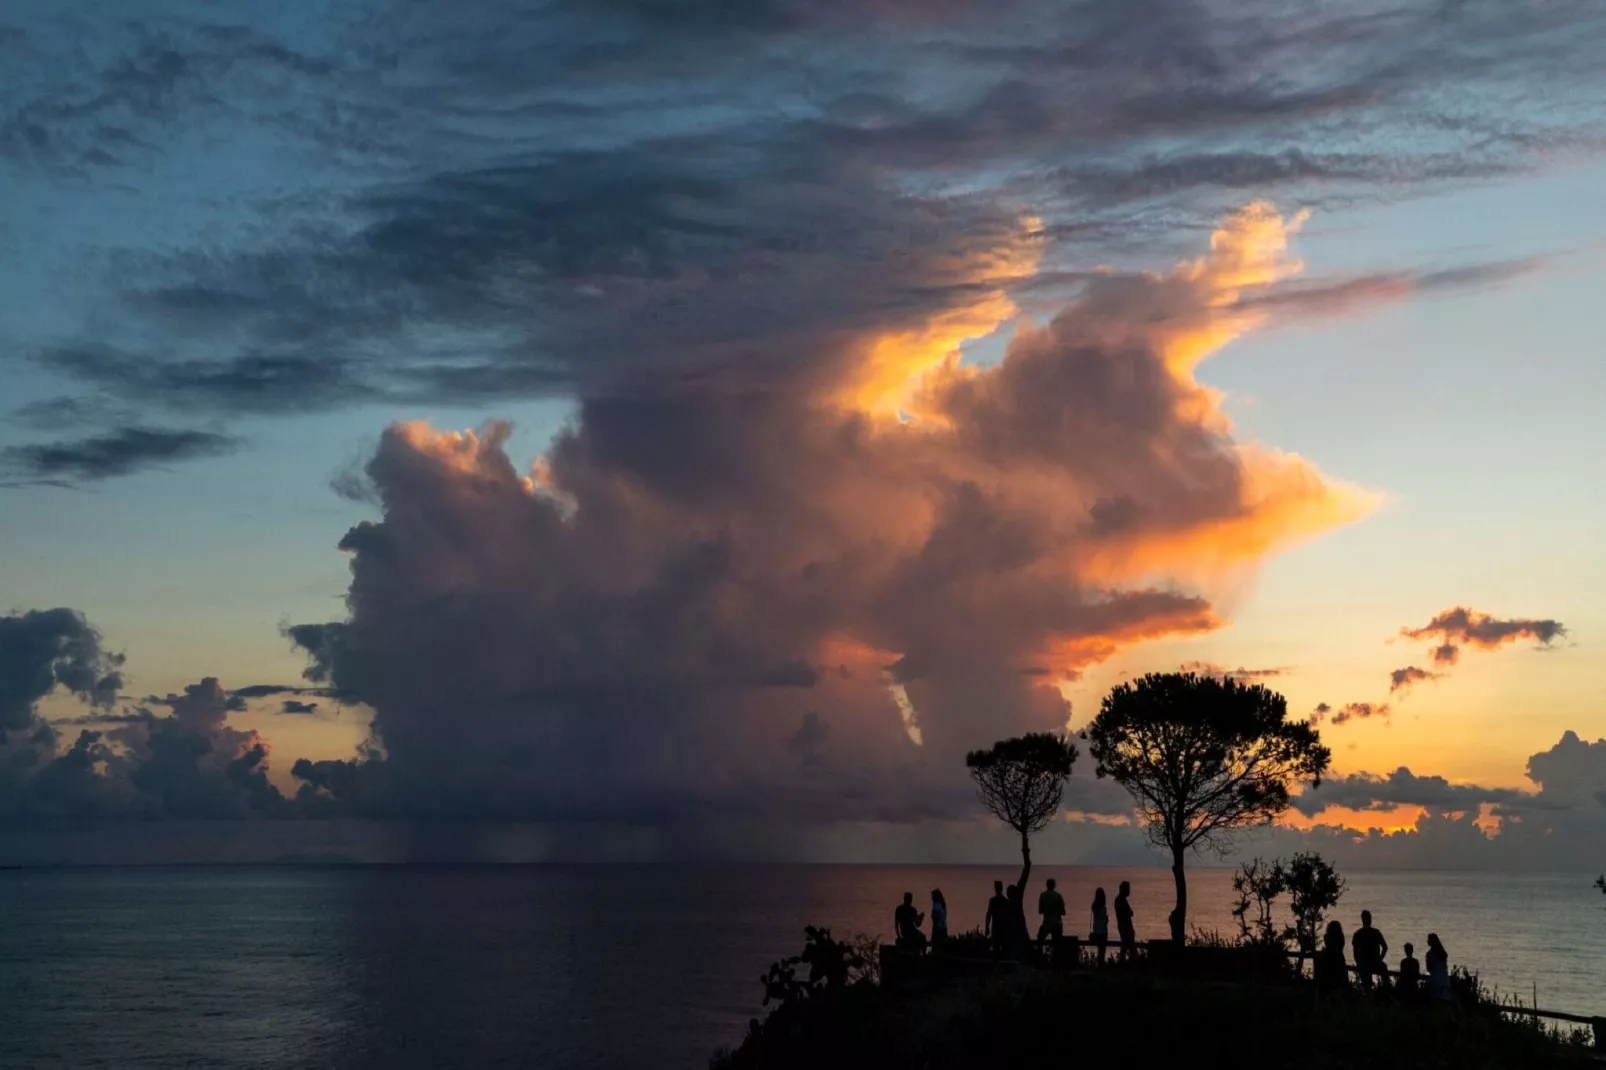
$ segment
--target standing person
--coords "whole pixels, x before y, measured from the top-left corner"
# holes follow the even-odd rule
[[[1437,934],[1431,933],[1427,937],[1428,947],[1425,957],[1427,972],[1427,996],[1430,1001],[1439,1002],[1448,1002],[1451,998],[1450,982],[1447,952]]]
[[[1109,915],[1105,890],[1101,887],[1097,887],[1092,904],[1092,923],[1091,938],[1098,950],[1098,962],[1101,966],[1105,963],[1108,935]]]
[[[994,880],[994,893],[988,904],[983,933],[990,939],[993,952],[997,956],[1004,951],[1010,927],[1009,911],[1010,907],[1009,901],[1004,893],[1004,886],[1002,880]]]
[[[1372,914],[1364,909],[1361,915],[1362,926],[1353,933],[1352,944],[1357,975],[1362,991],[1366,993],[1372,993],[1374,977],[1380,977],[1384,986],[1387,982],[1387,973],[1384,961],[1388,948],[1385,938],[1372,924]]]
[[[930,913],[932,922],[931,943],[934,951],[940,948],[945,942],[948,936],[947,921],[947,909],[945,899],[940,889],[933,889],[931,893],[932,904]]]
[[[1120,940],[1122,961],[1128,961],[1135,953],[1135,939],[1134,916],[1130,901],[1130,883],[1124,880],[1120,883],[1114,905],[1118,932]]]
[[[1414,945],[1408,942],[1403,945],[1403,957],[1397,969],[1397,990],[1402,1001],[1414,1003],[1418,994],[1421,980],[1421,964],[1414,956]]]
[[[1013,883],[1006,887],[1005,928],[1006,932],[1005,941],[1006,957],[1017,961],[1024,958],[1029,936],[1026,926],[1021,889]]]
[[[1039,943],[1047,939],[1057,944],[1063,935],[1063,919],[1066,912],[1063,898],[1056,888],[1056,880],[1050,877],[1046,883],[1046,887],[1039,897],[1037,908],[1042,920],[1037,935]]]
[[[1334,918],[1327,926],[1321,947],[1312,966],[1319,993],[1325,995],[1335,994],[1348,990],[1348,970],[1344,955],[1345,939],[1341,923]]]

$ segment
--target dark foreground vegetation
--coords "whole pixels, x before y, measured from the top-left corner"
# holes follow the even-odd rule
[[[1069,970],[1015,969],[966,978],[962,971],[925,983],[881,984],[875,967],[851,945],[822,944],[815,929],[809,951],[767,979],[773,1010],[735,1050],[714,1056],[714,1070],[736,1070],[874,1066],[881,1070],[968,1070],[1090,1062],[1113,1066],[1327,1070],[1433,1070],[1544,1070],[1598,1066],[1587,1031],[1565,1035],[1503,1012],[1472,975],[1457,974],[1455,1003],[1436,1006],[1410,1005],[1357,992],[1320,999],[1314,984],[1289,974],[1268,978],[1264,957],[1246,949],[1200,948],[1202,969],[1143,967]]]

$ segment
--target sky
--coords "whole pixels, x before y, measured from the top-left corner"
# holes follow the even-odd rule
[[[1606,838],[1606,565],[1603,281],[1606,277],[1606,13],[1592,0],[989,0],[461,0],[448,6],[389,0],[137,0],[109,19],[95,4],[13,0],[0,13],[0,842],[18,857],[83,860],[286,855],[957,860],[1008,858],[1010,839],[980,815],[961,755],[1011,733],[1080,730],[1115,683],[1179,667],[1273,686],[1333,749],[1333,776],[1246,850],[1318,848],[1353,865],[1589,868]],[[1070,862],[1145,858],[1127,798],[1083,757],[1045,849]]]

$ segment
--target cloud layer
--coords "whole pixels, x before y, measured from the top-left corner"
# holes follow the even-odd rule
[[[1606,110],[1599,69],[1606,19],[1597,3],[1314,2],[1292,21],[1282,3],[1001,0],[690,3],[355,0],[338,5],[154,2],[142,21],[85,20],[57,4],[0,13],[0,164],[17,207],[12,246],[53,252],[4,262],[18,312],[37,294],[71,296],[0,349],[35,392],[9,419],[52,440],[7,446],[1,459],[12,482],[86,482],[234,449],[240,422],[357,406],[569,400],[574,419],[533,467],[513,460],[505,423],[458,433],[407,423],[386,430],[362,477],[381,514],[344,538],[354,566],[347,620],[290,627],[321,694],[374,708],[374,739],[351,761],[296,761],[302,791],[292,804],[265,783],[266,743],[228,722],[243,702],[272,697],[287,716],[312,714],[313,695],[203,681],[179,695],[116,708],[118,663],[70,610],[0,618],[0,723],[11,814],[233,816],[314,813],[610,821],[667,828],[670,843],[735,814],[795,823],[954,817],[971,809],[956,756],[1001,734],[1062,727],[1070,714],[1057,684],[1133,643],[1221,627],[1217,580],[1365,514],[1374,500],[1297,457],[1241,440],[1195,371],[1201,359],[1258,325],[1514,278],[1534,261],[1411,266],[1309,280],[1286,248],[1307,208],[1329,199],[1388,198],[1501,175],[1595,144]],[[101,704],[70,747],[39,717],[38,701],[61,689]],[[1435,621],[1442,662],[1509,623],[1469,617]],[[1117,815],[1098,788],[1073,783],[1068,808]],[[1001,349],[1002,364],[958,359],[962,347]],[[1384,710],[1351,703],[1331,723]]]
[[[1107,273],[1042,327],[1023,327],[996,368],[957,364],[952,348],[1013,314],[984,266],[967,303],[921,324],[839,338],[778,392],[683,387],[649,399],[592,399],[528,477],[505,454],[506,425],[448,434],[417,424],[392,426],[366,471],[384,519],[352,529],[341,546],[353,555],[350,621],[290,632],[314,657],[314,675],[373,706],[377,760],[363,762],[350,786],[370,810],[686,821],[704,810],[818,817],[952,813],[969,800],[951,774],[964,750],[1006,734],[1063,727],[1069,712],[1055,684],[1135,641],[1219,626],[1209,602],[1186,589],[1367,512],[1370,496],[1327,479],[1301,459],[1235,441],[1214,396],[1193,381],[1195,363],[1259,320],[1236,302],[1298,269],[1285,252],[1290,223],[1261,205],[1236,214],[1215,234],[1209,254],[1162,275]]]
[[[123,427],[109,433],[75,440],[0,449],[0,480],[66,483],[103,480],[188,459],[225,454],[238,448],[239,442],[230,436],[202,431]]]
[[[1386,0],[1360,12],[1335,0],[1309,4],[1294,21],[1272,0],[1244,4],[1006,1],[685,4],[545,3],[482,0],[438,6],[386,0],[281,5],[272,19],[247,0],[202,5],[156,0],[143,22],[88,21],[41,4],[0,15],[0,59],[10,78],[0,113],[0,165],[15,181],[21,221],[70,215],[80,228],[18,232],[18,247],[47,238],[57,255],[5,265],[32,293],[77,295],[54,327],[9,340],[31,377],[60,391],[25,404],[17,419],[98,414],[239,420],[366,404],[506,401],[512,397],[649,398],[688,379],[735,391],[790,382],[848,338],[920,330],[974,308],[978,288],[1051,312],[1098,265],[1174,256],[1229,207],[1272,194],[1296,205],[1392,197],[1511,173],[1600,143],[1606,94],[1595,58],[1606,43],[1606,16],[1585,0],[1525,8]],[[1259,290],[1243,299],[1284,317],[1346,311],[1430,290],[1487,285],[1534,267],[1529,261],[1407,267]],[[12,462],[90,479],[136,470],[88,440],[18,446]],[[140,245],[76,206],[113,190],[119,213],[151,216],[162,243]],[[168,430],[167,461],[227,448],[183,430]],[[208,196],[197,198],[187,176],[205,171]],[[1567,108],[1549,107],[1565,78]]]

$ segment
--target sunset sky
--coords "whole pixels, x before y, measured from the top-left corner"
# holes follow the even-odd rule
[[[10,0],[0,11],[0,831],[36,854],[98,827],[230,818],[205,836],[348,850],[349,817],[525,829],[487,855],[981,860],[1012,849],[977,813],[961,754],[1021,730],[1080,729],[1122,678],[1185,667],[1263,682],[1321,725],[1337,774],[1268,843],[1313,843],[1356,864],[1596,868],[1606,833],[1606,315],[1606,10],[1593,0],[990,0],[138,1],[110,18],[95,4]],[[1084,755],[1049,849],[1074,862],[1144,857],[1120,789],[1095,780]]]

